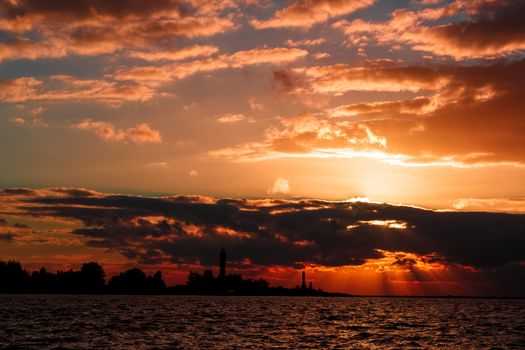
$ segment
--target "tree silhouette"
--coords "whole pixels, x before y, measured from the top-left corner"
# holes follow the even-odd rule
[[[133,269],[123,272],[116,276],[110,279],[108,286],[109,291],[115,293],[139,293],[154,294],[162,292],[166,287],[160,271],[158,271],[152,276],[148,276],[141,270],[137,268],[133,268]]]
[[[48,273],[43,266],[39,271],[35,271],[31,273],[30,280],[30,289],[38,293],[50,293],[57,292],[57,278],[56,274]]]
[[[86,292],[96,293],[102,291],[105,286],[105,273],[102,267],[98,263],[94,262],[84,263],[81,268],[80,273],[80,285],[82,290]]]
[[[28,287],[29,283],[29,274],[24,270],[19,262],[13,261],[0,261],[0,290],[3,292],[19,292],[23,291]]]

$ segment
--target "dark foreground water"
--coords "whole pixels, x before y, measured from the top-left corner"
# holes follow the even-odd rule
[[[227,297],[136,296],[0,295],[0,348],[19,349],[216,349],[373,349],[430,348],[459,349],[504,348],[514,349],[525,348],[525,300],[467,299],[364,298]]]

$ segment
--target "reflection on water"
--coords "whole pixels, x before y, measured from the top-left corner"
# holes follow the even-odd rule
[[[363,348],[368,349],[431,348],[525,348],[525,300],[453,299],[375,298],[210,297],[154,296],[73,296],[51,295],[0,295],[0,348],[78,349],[95,348],[130,349],[261,349],[306,349],[310,348],[329,349]]]

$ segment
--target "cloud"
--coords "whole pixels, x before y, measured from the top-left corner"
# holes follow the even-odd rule
[[[330,54],[325,52],[320,52],[313,54],[313,57],[317,60],[326,59],[324,58],[329,58],[330,56]]]
[[[446,266],[464,266],[490,274],[520,265],[525,260],[524,243],[525,215],[473,212],[434,211],[415,207],[382,203],[350,201],[333,202],[318,200],[254,200],[218,199],[181,196],[154,198],[119,195],[94,194],[83,190],[73,195],[51,189],[28,191],[22,195],[17,191],[4,190],[0,195],[3,199],[3,211],[21,217],[72,221],[81,226],[72,231],[73,235],[81,237],[88,246],[113,250],[144,264],[165,263],[214,265],[216,253],[222,246],[229,250],[231,261],[240,267],[248,259],[254,265],[295,267],[310,264],[321,266],[362,266],[373,260],[391,256],[389,252],[404,252],[404,256],[430,257]]]
[[[441,55],[449,55],[457,59],[473,57],[494,57],[525,49],[525,25],[522,20],[522,16],[525,11],[525,0],[512,1],[484,2],[478,9],[471,20],[428,28],[423,31],[420,42],[415,42],[415,49],[432,52]]]
[[[281,118],[281,128],[270,126],[265,133],[265,138],[262,142],[256,143],[252,142],[234,147],[213,151],[209,154],[214,157],[222,157],[236,161],[259,161],[267,159],[291,157],[350,157],[370,155],[375,153],[379,154],[388,147],[386,138],[369,128],[366,124],[323,119],[309,114],[290,118]],[[386,159],[388,155],[382,155]]]
[[[525,213],[525,198],[461,198],[453,201],[453,207],[458,210],[469,211],[483,211],[500,212],[521,213]]]
[[[290,27],[308,28],[318,23],[324,22],[332,18],[348,14],[370,6],[374,3],[374,0],[297,0],[291,4],[276,12],[273,17],[267,20],[261,20],[255,19],[250,22],[255,28],[260,29]]]
[[[72,4],[66,1],[56,1],[52,3],[43,3],[37,0],[26,0],[24,1],[3,1],[0,5],[0,11],[5,18],[3,25],[5,29],[10,28],[13,30],[28,30],[28,26],[45,23],[51,21],[89,21],[97,18],[122,19],[132,17],[140,17],[170,10],[179,13],[180,11],[178,2],[170,0],[162,0],[151,3],[147,3],[131,0],[123,0],[118,3],[111,3],[95,0],[91,0],[76,2]]]
[[[17,223],[12,224],[8,223],[5,219],[0,218],[0,242],[9,243],[13,243],[21,237],[31,235],[32,232],[26,225]]]
[[[161,139],[160,132],[154,130],[146,123],[142,123],[135,127],[127,128],[126,131],[126,135],[128,139],[135,143],[160,143]]]
[[[254,122],[253,118],[249,118],[242,114],[226,114],[218,116],[217,117],[216,122],[224,124],[235,123],[243,121]]]
[[[194,45],[175,50],[167,51],[161,51],[157,50],[153,51],[134,51],[127,53],[128,56],[148,61],[161,61],[159,60],[177,61],[184,60],[190,58],[201,57],[205,57],[210,56],[218,52],[219,48],[215,46],[205,45]]]
[[[350,117],[354,119],[363,120],[384,119],[386,115],[390,118],[400,118],[404,115],[410,116],[419,115],[426,115],[436,110],[440,105],[439,97],[433,97],[419,96],[412,99],[406,100],[366,102],[343,105],[337,107],[328,112],[329,116],[339,118]]]
[[[18,37],[0,44],[0,62],[10,60],[28,59],[33,60],[43,58],[59,58],[67,56],[67,52],[63,45],[56,43],[48,44],[40,42],[34,42],[27,38],[22,38]]]
[[[14,234],[8,233],[0,233],[0,241],[3,241],[8,243],[12,242],[15,236]]]
[[[27,188],[5,188],[0,190],[0,196],[2,196],[4,201],[6,200],[13,199],[17,200],[21,197],[47,197],[45,196],[54,197],[89,197],[100,196],[104,194],[95,191],[83,188],[57,187],[52,188],[33,189]]]
[[[4,79],[0,78],[0,101],[5,102],[19,102],[24,101],[29,99],[36,94],[38,87],[43,83],[35,78],[29,77],[21,77],[23,78],[11,79]]]
[[[258,8],[263,8],[271,6],[271,0],[206,0],[188,0],[187,2],[193,7],[201,14],[209,14],[207,15],[217,14],[223,11],[230,9],[238,10],[243,7],[254,6]]]
[[[45,128],[49,126],[45,121],[39,118],[32,118],[31,120],[27,120],[21,117],[15,117],[10,120],[14,123],[19,126],[23,126],[33,128]]]
[[[390,63],[376,63],[359,67],[353,67],[343,64],[302,68],[274,72],[274,88],[283,93],[298,96],[303,100],[310,96],[346,96],[353,91],[369,91],[403,93],[410,97],[401,99],[353,103],[329,108],[316,106],[317,112],[281,119],[281,125],[269,126],[261,137],[242,144],[210,152],[212,156],[228,158],[237,161],[259,161],[269,159],[293,157],[298,158],[349,158],[362,157],[403,166],[432,166],[477,167],[502,166],[525,167],[525,159],[519,145],[525,144],[522,113],[525,96],[522,75],[525,70],[525,60],[491,62],[483,65],[440,64],[435,66],[415,65],[400,66]],[[503,138],[497,135],[508,135]]]
[[[166,162],[164,161],[161,161],[157,162],[150,162],[145,165],[151,168],[168,168],[169,166],[170,165]]]
[[[326,42],[326,39],[322,38],[317,38],[319,39],[312,39],[294,40],[290,39],[286,40],[285,44],[292,47],[307,46],[317,46],[322,44]]]
[[[345,64],[327,65],[293,69],[289,72],[284,72],[273,77],[285,86],[290,85],[289,89],[294,88],[299,92],[310,92],[339,95],[351,91],[375,91],[398,92],[404,91],[417,92],[424,90],[439,90],[451,82],[451,75],[445,70],[431,67],[417,66],[401,67],[403,66],[353,67]],[[292,83],[294,80],[298,82],[295,88]]]
[[[259,64],[270,63],[280,63],[291,62],[307,56],[309,51],[295,48],[260,48],[262,49],[257,49],[238,51],[229,56],[228,59],[233,66],[240,67]]]
[[[155,52],[173,38],[178,37],[192,38],[209,36],[235,29],[236,25],[228,18],[220,17],[218,13],[202,13],[180,1],[166,0],[156,1],[150,4],[132,0],[125,0],[116,5],[110,5],[106,2],[97,0],[88,0],[72,5],[65,1],[54,1],[52,5],[42,4],[38,1],[29,0],[16,2],[12,1],[3,1],[0,5],[0,15],[2,19],[0,29],[10,34],[5,42],[0,44],[0,61],[5,60],[50,58],[60,58],[72,55],[95,55],[108,54],[127,49],[144,49]],[[40,35],[29,35],[32,31]]]
[[[290,193],[291,189],[289,183],[289,181],[281,177],[278,177],[273,184],[267,191],[268,194],[286,194]]]
[[[321,268],[366,268],[371,271],[384,272],[393,271],[397,273],[410,270],[416,273],[446,271],[460,274],[461,283],[483,286],[483,293],[525,294],[525,286],[523,282],[525,253],[521,248],[524,244],[525,215],[500,213],[437,211],[410,206],[360,201],[356,199],[345,201],[262,199],[254,200],[226,199],[192,196],[149,197],[99,193],[84,189],[64,188],[48,189],[7,189],[0,191],[0,207],[3,214],[26,219],[70,223],[69,236],[64,232],[54,239],[59,243],[117,252],[139,264],[176,264],[180,266],[215,266],[218,249],[227,248],[230,263],[240,270],[258,268],[302,268],[306,265]],[[37,232],[21,228],[13,241],[37,241],[39,237]],[[5,234],[13,226],[3,223],[0,228]],[[45,236],[46,243],[53,237]]]
[[[14,119],[13,117],[11,121],[15,124],[19,126],[24,126],[26,123],[25,119],[24,119],[20,117],[15,117]]]
[[[255,111],[259,111],[264,109],[264,104],[254,97],[250,97],[247,102],[248,102],[249,105],[251,110]]]
[[[45,80],[40,80],[33,78],[26,77],[14,79],[0,79],[0,102],[15,103],[30,101],[98,101],[112,105],[117,106],[126,101],[145,101],[150,99],[154,96],[155,92],[151,87],[131,82],[124,83],[116,81],[106,80],[86,80],[78,79],[72,76],[64,75],[54,75]]]
[[[224,54],[216,57],[212,57],[168,65],[160,66],[135,67],[122,69],[116,72],[115,77],[116,80],[125,80],[143,82],[155,82],[159,83],[168,81],[171,79],[184,79],[195,74],[202,72],[210,72],[223,69],[232,68],[242,68],[253,65],[268,64],[274,64],[274,65],[292,62],[308,56],[308,51],[295,48],[258,48],[260,49],[244,50],[238,51],[228,55]]]
[[[99,137],[108,140],[124,142],[128,142],[130,141],[137,144],[144,143],[158,143],[162,141],[160,132],[152,129],[147,123],[143,123],[136,126],[125,129],[117,129],[113,124],[105,122],[95,121],[88,119],[84,119],[82,122],[72,125],[73,128],[83,130],[92,131]]]
[[[456,1],[442,7],[418,11],[412,11],[404,9],[395,10],[392,14],[392,20],[385,22],[369,22],[359,19],[348,22],[344,20],[336,23],[334,27],[339,28],[346,34],[351,45],[367,45],[370,39],[374,40],[381,45],[389,45],[393,46],[397,44],[407,45],[414,50],[428,52],[440,56],[449,56],[457,60],[472,58],[491,58],[507,55],[525,49],[525,26],[521,18],[525,10],[525,1],[486,1],[474,2]],[[460,14],[466,14],[468,19],[437,25],[428,24],[427,21],[434,21],[444,17],[449,17]]]
[[[138,28],[145,30],[144,35],[145,39],[159,39],[166,38],[170,36],[184,36],[189,38],[202,37],[208,37],[231,30],[236,28],[235,24],[229,19],[212,17],[207,18],[191,17],[186,17],[184,18],[150,23],[144,28]],[[137,33],[140,37],[140,33]]]

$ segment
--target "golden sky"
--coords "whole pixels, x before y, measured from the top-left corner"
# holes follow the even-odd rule
[[[204,249],[198,237],[185,243],[196,252],[179,260],[177,249],[142,255],[141,249],[152,249],[146,235],[132,247],[110,244],[92,245],[92,230],[101,230],[100,238],[116,230],[106,222],[89,221],[84,214],[69,215],[42,208],[37,214],[23,207],[25,197],[33,208],[39,200],[111,197],[120,194],[165,201],[168,196],[187,195],[216,209],[222,198],[255,201],[252,211],[260,214],[281,200],[300,205],[300,213],[321,212],[340,203],[363,203],[367,210],[378,202],[407,209],[431,208],[432,220],[450,220],[447,230],[474,239],[470,231],[481,229],[468,212],[487,212],[492,235],[510,235],[512,244],[523,243],[525,200],[525,1],[519,0],[156,0],[81,0],[0,0],[0,187],[14,190],[0,195],[0,255],[36,265],[71,266],[85,260],[97,259],[114,271],[137,263],[152,269],[162,266],[173,281],[182,281],[188,268],[209,264],[201,260],[217,246]],[[330,250],[315,251],[327,239],[342,240],[340,227],[332,238],[321,220],[341,221],[341,217],[314,216],[321,228],[316,239],[294,238],[290,226],[281,243],[298,250],[293,261],[254,261],[250,255],[238,253],[235,265],[241,270],[289,285],[299,279],[298,265],[310,267],[313,281],[327,288],[370,294],[475,293],[491,267],[506,269],[491,282],[516,269],[522,274],[524,257],[508,246],[500,248],[512,259],[484,265],[476,259],[488,259],[484,250],[473,260],[459,259],[453,250],[470,250],[463,242],[435,241],[431,228],[394,215],[354,218],[348,225],[356,225],[345,252],[337,263],[324,261]],[[230,222],[219,225],[199,211],[203,221],[193,222],[153,208],[152,213],[118,214],[124,228],[165,221],[182,232],[205,232],[200,239],[229,235],[240,241],[258,241],[265,230],[241,229]],[[418,244],[393,244],[379,234],[407,232],[433,238]],[[365,227],[381,237],[361,256],[352,251]],[[499,231],[490,214],[503,221],[509,231]],[[460,283],[466,274],[473,282],[468,286]],[[321,201],[309,208],[302,200]],[[467,216],[447,217],[442,210]],[[280,233],[272,231],[272,248]],[[247,244],[246,252],[263,248]],[[74,210],[87,204],[72,203]],[[230,210],[240,210],[236,201]]]

